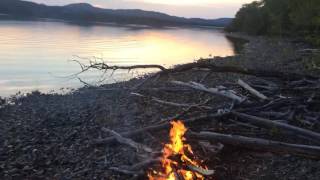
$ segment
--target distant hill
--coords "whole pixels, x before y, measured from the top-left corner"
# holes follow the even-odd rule
[[[207,19],[193,18],[187,18],[172,16],[162,13],[150,11],[146,11],[137,9],[122,9],[116,10],[110,9],[106,9],[95,7],[89,4],[85,3],[72,4],[64,6],[49,6],[26,1],[14,0],[0,0],[0,14],[7,14],[11,18],[27,19],[34,18],[44,18],[57,19],[71,21],[91,23],[98,22],[104,22],[128,24],[133,24],[154,25],[158,26],[175,25],[186,25],[209,26],[213,26],[224,27],[231,23],[232,19],[230,18],[224,18],[211,20]]]

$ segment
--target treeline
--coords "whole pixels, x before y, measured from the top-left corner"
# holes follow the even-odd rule
[[[227,29],[229,31],[235,31],[244,32],[253,35],[280,35],[299,36],[303,37],[307,40],[317,45],[320,45],[320,0],[262,0],[260,1],[255,1],[249,4],[245,4],[238,12],[235,18],[231,24]]]

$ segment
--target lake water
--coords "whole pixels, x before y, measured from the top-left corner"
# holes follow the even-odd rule
[[[15,94],[19,91],[24,92],[39,90],[43,92],[58,91],[63,87],[70,88],[76,88],[82,85],[79,80],[70,76],[80,71],[79,65],[71,60],[76,59],[84,63],[88,63],[89,59],[99,61],[102,59],[110,64],[124,65],[135,64],[159,64],[168,67],[177,64],[191,62],[197,59],[212,56],[228,56],[234,54],[233,44],[226,38],[222,31],[218,29],[200,28],[146,28],[134,26],[97,25],[93,26],[84,26],[59,22],[17,21],[0,21],[0,96],[7,96]],[[137,72],[117,71],[111,76],[111,71],[104,82],[109,83],[125,80],[141,74],[142,72]],[[81,79],[92,84],[96,84],[101,77],[101,74],[94,72],[88,72],[81,75]]]

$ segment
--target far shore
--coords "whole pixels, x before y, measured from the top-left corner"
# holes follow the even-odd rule
[[[211,28],[224,30],[224,27],[220,26],[208,26],[198,25],[178,24],[171,25],[169,24],[162,24],[164,25],[158,24],[160,25],[152,24],[133,24],[129,23],[111,22],[103,22],[83,21],[67,20],[63,19],[43,18],[36,18],[38,17],[32,18],[26,18],[12,17],[11,15],[5,14],[0,14],[0,22],[3,21],[9,20],[24,21],[30,21],[51,22],[59,22],[63,23],[72,24],[83,26],[115,26],[135,28],[140,28],[144,29],[148,28],[152,29],[155,28],[159,29],[159,28],[163,29],[176,28],[199,28],[209,29]]]

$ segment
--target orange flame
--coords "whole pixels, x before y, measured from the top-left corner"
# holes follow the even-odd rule
[[[203,180],[204,178],[203,176],[195,172],[190,171],[181,167],[178,170],[177,167],[179,167],[179,162],[172,160],[172,157],[179,157],[179,161],[186,164],[190,164],[194,166],[201,167],[198,163],[190,158],[186,154],[194,155],[192,149],[190,145],[184,143],[185,140],[184,135],[186,133],[187,129],[181,121],[172,121],[171,123],[172,127],[170,131],[170,143],[165,145],[163,149],[163,154],[161,160],[162,167],[164,172],[153,171],[148,174],[149,180],[174,180],[178,179],[178,175],[185,180]]]

